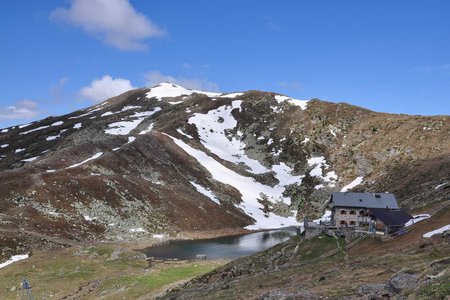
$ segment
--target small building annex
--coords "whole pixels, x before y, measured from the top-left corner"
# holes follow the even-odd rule
[[[405,211],[400,209],[394,195],[389,193],[362,193],[336,192],[332,194],[329,204],[332,213],[331,218],[331,225],[338,227],[365,229],[372,232],[377,231],[382,231],[387,234],[395,232],[403,228],[406,222],[413,218]]]

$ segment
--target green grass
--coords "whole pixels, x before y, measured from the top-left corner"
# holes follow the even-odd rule
[[[150,294],[160,289],[166,285],[195,277],[208,272],[219,266],[213,262],[202,262],[202,264],[198,264],[194,262],[191,262],[184,265],[178,266],[167,266],[157,271],[144,275],[134,275],[108,279],[100,285],[96,294],[98,296],[106,293],[110,295],[107,299],[123,299],[123,297],[134,298],[141,296]]]
[[[345,241],[342,239],[336,239],[328,236],[324,234],[319,235],[319,236],[305,242],[301,244],[299,250],[298,254],[299,254],[301,260],[306,261],[311,260],[322,255],[332,250],[336,249],[337,245],[336,242],[337,240],[341,247],[345,247]]]
[[[425,287],[420,293],[421,300],[422,299],[444,299],[448,296],[450,295],[450,283],[448,282],[441,282],[441,283],[430,285]]]
[[[102,247],[91,247],[80,250],[65,250],[48,253],[37,253],[26,260],[20,261],[0,270],[0,299],[17,299],[20,294],[19,286],[23,277],[27,278],[33,287],[33,293],[36,299],[42,299],[51,297],[58,299],[69,294],[95,280],[101,280],[102,282],[94,293],[84,298],[91,299],[98,298],[97,290],[104,296],[108,299],[121,298],[132,298],[142,295],[146,295],[161,288],[167,284],[194,277],[212,270],[222,264],[212,261],[190,262],[160,263],[150,269],[146,260],[139,258],[139,253],[130,250],[121,252],[115,260],[111,259],[111,254],[115,251],[114,247],[100,246]],[[15,291],[10,290],[15,287]]]

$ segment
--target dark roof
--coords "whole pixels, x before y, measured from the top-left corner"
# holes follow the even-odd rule
[[[389,226],[396,225],[403,225],[407,222],[413,218],[410,214],[403,210],[391,210],[380,208],[371,208],[370,207],[369,212],[378,219],[382,221],[385,225],[391,225]]]
[[[399,209],[397,202],[394,195],[389,193],[361,193],[339,192],[334,192],[332,196],[330,204],[335,206],[346,207],[353,207],[376,208],[380,208]]]

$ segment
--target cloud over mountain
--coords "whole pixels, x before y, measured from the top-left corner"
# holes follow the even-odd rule
[[[92,80],[90,85],[82,88],[80,91],[80,95],[83,99],[87,99],[91,100],[95,102],[100,102],[109,98],[120,94],[129,90],[134,89],[130,81],[126,79],[120,78],[113,79],[110,75],[105,75],[100,79],[96,79]]]
[[[128,0],[71,0],[71,6],[68,8],[58,8],[52,12],[51,17],[55,19],[81,28],[89,34],[94,36],[109,45],[122,50],[146,50],[147,46],[144,41],[150,38],[161,37],[166,33],[161,29],[142,13],[136,11]]]

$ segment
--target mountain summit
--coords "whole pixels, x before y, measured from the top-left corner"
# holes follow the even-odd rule
[[[416,208],[448,197],[450,158],[450,120],[447,116],[425,117],[378,113],[343,103],[331,103],[314,99],[307,101],[296,100],[275,93],[256,91],[237,93],[213,93],[187,89],[172,83],[163,83],[154,87],[132,90],[94,106],[65,115],[0,130],[0,214],[1,226],[11,231],[20,229],[72,240],[99,238],[114,240],[130,239],[156,233],[235,228],[262,229],[296,225],[305,217],[316,218],[321,216],[331,192],[350,189],[396,193],[402,207]]]

